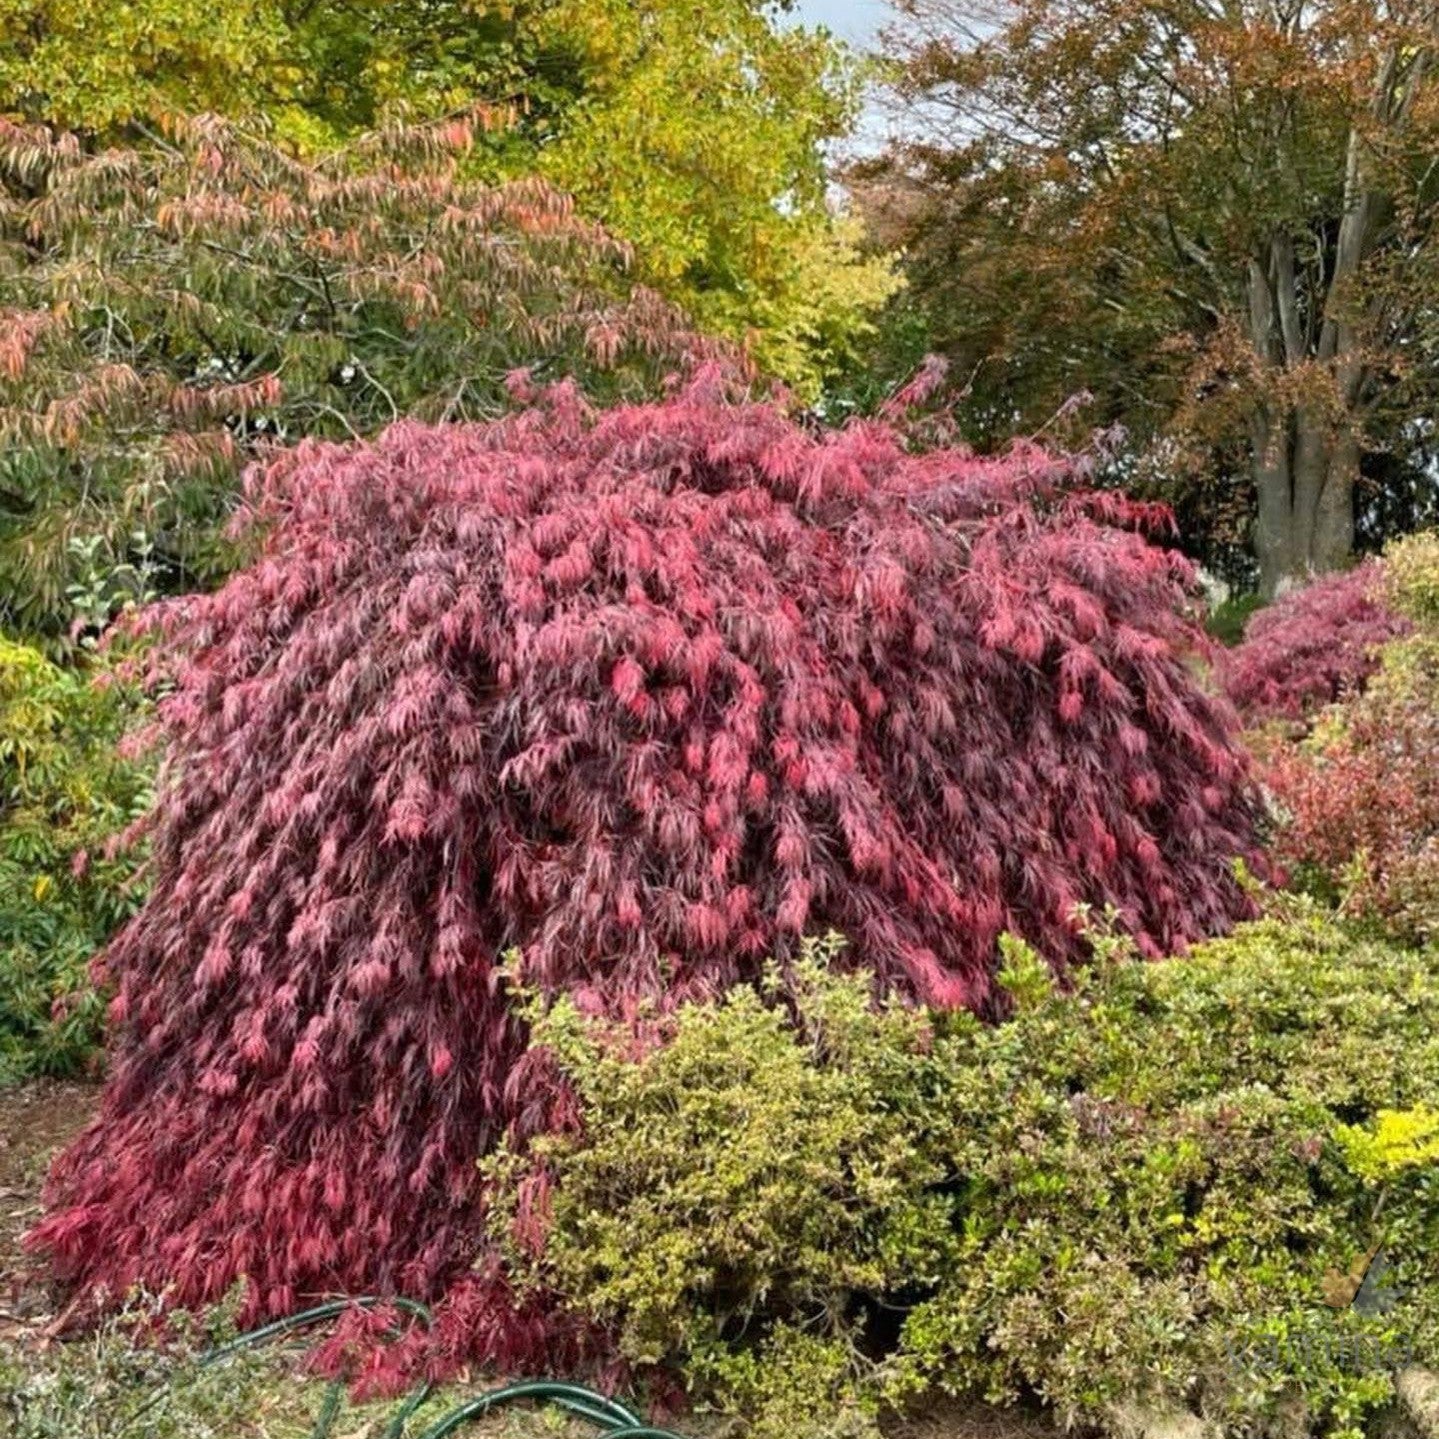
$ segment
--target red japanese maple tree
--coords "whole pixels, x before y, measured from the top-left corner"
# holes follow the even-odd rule
[[[1226,693],[1249,723],[1279,718],[1297,720],[1347,694],[1357,693],[1377,668],[1379,647],[1411,627],[1385,602],[1380,565],[1371,560],[1349,571],[1318,579],[1258,611],[1248,622],[1242,643],[1221,659],[1220,671]]]
[[[1254,800],[1227,706],[1199,686],[1187,658],[1204,640],[1186,615],[1190,569],[1132,528],[1146,513],[1112,496],[1081,493],[1065,464],[1030,448],[993,460],[950,449],[915,455],[878,422],[813,436],[773,405],[729,399],[719,378],[703,374],[663,403],[592,413],[570,388],[485,426],[397,424],[373,444],[306,444],[250,477],[250,519],[267,530],[261,559],[215,593],[168,603],[149,617],[173,691],[161,706],[172,758],[153,822],[154,892],[102,961],[115,986],[111,1074],[100,1118],[57,1162],[36,1243],[64,1278],[114,1293],[142,1280],[194,1305],[248,1276],[251,1317],[282,1313],[317,1292],[376,1290],[446,1298],[435,1343],[444,1356],[532,1362],[563,1337],[551,1316],[510,1313],[502,1282],[485,1268],[477,1158],[507,1125],[531,1132],[567,1122],[566,1102],[508,1006],[502,956],[513,949],[527,983],[611,1013],[715,992],[792,953],[801,934],[839,929],[880,984],[932,1005],[991,1009],[997,936],[1017,930],[1062,967],[1086,954],[1076,906],[1110,907],[1150,955],[1224,929],[1247,911],[1230,862],[1254,854]]]

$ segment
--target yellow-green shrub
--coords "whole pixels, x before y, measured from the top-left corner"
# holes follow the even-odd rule
[[[656,1023],[663,1041],[637,1053],[628,1036],[559,1005],[536,1021],[536,1042],[551,1047],[578,1092],[583,1130],[490,1161],[499,1192],[493,1221],[523,1282],[549,1288],[609,1330],[632,1363],[675,1366],[691,1388],[771,1435],[843,1431],[928,1388],[978,1392],[1000,1401],[1038,1393],[1070,1420],[1102,1422],[1128,1404],[1191,1409],[1253,1435],[1279,1434],[1300,1410],[1319,1433],[1357,1437],[1392,1397],[1394,1368],[1439,1355],[1439,1166],[1424,1161],[1375,1169],[1366,1156],[1389,1144],[1394,1112],[1439,1107],[1439,965],[1430,956],[1355,937],[1301,910],[1161,964],[1136,964],[1102,940],[1100,963],[1064,994],[1032,951],[1011,944],[1005,978],[1015,1010],[1003,1024],[871,1006],[865,978],[835,978],[814,955],[764,997],[742,990]],[[1393,1309],[1348,1304],[1379,1248]]]
[[[1386,588],[1391,605],[1422,629],[1439,633],[1439,532],[1431,531],[1408,537],[1390,546],[1385,553],[1384,567]]]
[[[33,649],[0,637],[0,1083],[28,1073],[65,1073],[79,1069],[95,1047],[102,1003],[87,979],[87,961],[137,902],[133,857],[107,855],[105,843],[140,815],[148,799],[148,781],[143,767],[120,756],[116,744],[133,715],[135,698],[120,684],[98,687],[86,671],[59,668]]]

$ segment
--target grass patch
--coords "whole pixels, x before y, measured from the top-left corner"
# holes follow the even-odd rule
[[[239,1351],[217,1362],[206,1362],[205,1353],[234,1334],[226,1315],[220,1311],[202,1321],[174,1315],[164,1344],[145,1342],[141,1334],[155,1313],[153,1306],[135,1306],[86,1337],[43,1345],[0,1342],[0,1431],[9,1439],[313,1439],[381,1439],[403,1402],[402,1398],[354,1403],[333,1385],[304,1371],[305,1340]],[[507,1408],[464,1425],[463,1434],[484,1439],[580,1439],[596,1432],[552,1408]],[[496,1385],[494,1380],[445,1386],[431,1395],[405,1426],[406,1439],[414,1439],[459,1403]]]
[[[1250,617],[1263,606],[1263,599],[1257,594],[1241,594],[1233,596],[1213,608],[1206,621],[1206,629],[1212,637],[1227,647],[1233,648],[1243,639],[1244,629]]]

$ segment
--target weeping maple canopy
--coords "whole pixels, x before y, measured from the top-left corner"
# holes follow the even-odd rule
[[[1248,724],[1277,719],[1300,720],[1344,696],[1359,692],[1379,667],[1381,646],[1410,630],[1409,621],[1386,602],[1381,562],[1370,560],[1349,571],[1319,578],[1254,613],[1246,625],[1242,643],[1222,657],[1219,670],[1226,693]]]
[[[1076,905],[1109,906],[1150,955],[1225,929],[1247,910],[1231,861],[1254,854],[1254,800],[1227,706],[1201,688],[1187,660],[1203,639],[1186,614],[1190,569],[1129,526],[1147,514],[1114,496],[1080,493],[1065,465],[1033,449],[986,461],[953,449],[913,455],[879,422],[816,437],[769,403],[733,402],[704,374],[665,402],[595,413],[563,386],[517,414],[477,427],[392,426],[375,444],[306,443],[250,477],[250,518],[265,530],[262,557],[216,592],[168,602],[148,616],[173,690],[160,707],[171,756],[153,821],[153,892],[100,966],[114,984],[112,1069],[100,1119],[57,1162],[37,1243],[64,1278],[119,1293],[138,1280],[199,1304],[248,1275],[252,1316],[281,1313],[318,1290],[448,1296],[436,1341],[446,1354],[523,1364],[557,1340],[543,1316],[516,1323],[484,1255],[476,1159],[507,1126],[529,1134],[567,1121],[568,1103],[510,1009],[503,955],[513,949],[527,983],[615,1015],[722,991],[815,932],[838,929],[881,985],[932,1005],[991,1010],[997,936],[1017,930],[1061,967],[1085,956]]]

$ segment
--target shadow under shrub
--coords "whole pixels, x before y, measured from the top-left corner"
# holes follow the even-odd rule
[[[1004,978],[1014,1009],[1003,1024],[871,1004],[863,978],[836,978],[813,950],[762,996],[746,988],[660,1021],[648,1045],[562,1001],[536,1019],[536,1036],[571,1078],[581,1104],[578,1129],[486,1160],[498,1194],[491,1221],[516,1273],[612,1330],[631,1363],[675,1366],[692,1391],[776,1434],[861,1429],[882,1406],[937,1388],[1007,1400],[1037,1393],[1068,1420],[1110,1423],[1128,1407],[1196,1413],[1241,1433],[1358,1435],[1392,1401],[1394,1370],[1439,1355],[1439,1172],[1429,1147],[1439,1106],[1439,969],[1424,955],[1359,938],[1303,911],[1252,925],[1161,966],[1131,962],[1114,941],[1065,994],[1028,947],[1011,942]]]

